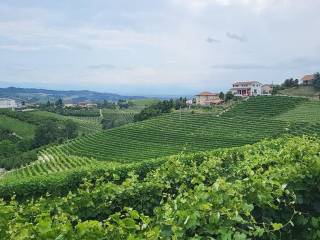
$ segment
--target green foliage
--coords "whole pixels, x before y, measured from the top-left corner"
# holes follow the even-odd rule
[[[316,89],[320,89],[320,73],[318,72],[314,74],[315,79],[314,80],[313,85]]]
[[[267,118],[275,116],[293,109],[298,105],[307,101],[306,99],[302,98],[295,97],[269,96],[259,96],[255,97],[250,97],[247,101],[243,101],[239,104],[235,105],[232,109],[224,114],[224,116],[231,117],[238,116],[242,116],[262,118]]]
[[[103,109],[103,119],[101,120],[102,128],[105,129],[110,129],[112,128],[121,126],[126,124],[131,123],[134,121],[134,116],[137,112],[136,110],[126,109],[121,109],[123,110],[117,109]]]
[[[250,146],[172,157],[146,176],[140,177],[128,169],[125,175],[118,174],[114,171],[101,173],[97,179],[86,179],[79,189],[62,196],[44,196],[36,200],[29,200],[19,203],[13,198],[7,201],[0,201],[0,239],[7,239],[87,239],[257,239],[290,239],[297,240],[301,239],[314,240],[319,239],[320,213],[318,206],[320,195],[318,187],[320,182],[320,139],[308,137],[286,137],[276,140],[264,141]]]
[[[32,123],[32,124],[21,119],[19,119],[9,116],[6,114],[2,114],[4,110],[0,110],[0,127],[1,131],[5,130],[9,130],[10,131],[21,138],[27,138],[31,139],[33,137],[35,129],[35,124]],[[7,111],[13,113],[15,113],[11,111]],[[10,114],[8,114],[8,115],[12,115]]]
[[[6,170],[10,170],[12,169],[21,167],[30,163],[36,160],[37,160],[38,156],[37,156],[39,149],[28,150],[20,151],[16,150],[16,147],[14,150],[9,152],[11,153],[6,156],[1,156],[0,159],[0,168],[5,168]],[[0,148],[0,152],[2,151]]]
[[[235,97],[231,91],[228,91],[225,96],[224,100],[226,101],[224,102],[227,102],[235,98]]]
[[[283,82],[282,87],[286,88],[297,87],[299,84],[299,80],[297,79],[289,78],[291,79],[287,79]]]

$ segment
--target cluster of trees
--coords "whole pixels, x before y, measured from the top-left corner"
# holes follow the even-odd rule
[[[103,103],[99,103],[97,106],[99,107],[97,108],[104,109],[102,108],[109,109],[116,109],[117,107],[116,103],[110,101],[104,100]]]
[[[286,79],[281,85],[275,85],[273,88],[273,94],[276,94],[278,91],[283,90],[288,88],[297,87],[299,86],[299,81],[298,79],[288,78],[290,79]],[[320,89],[320,73],[318,72],[314,74],[314,80],[312,84],[312,86],[318,89]]]
[[[225,94],[222,92],[220,92],[219,97],[221,100],[224,100],[224,102],[228,102],[233,99],[235,99],[235,98],[234,94],[230,91],[229,91]]]
[[[59,99],[55,102],[51,102],[49,101],[45,104],[41,104],[39,108],[39,109],[44,111],[53,112],[61,115],[68,116],[88,117],[99,117],[100,113],[98,109],[94,108],[87,109],[77,105],[71,106],[65,106],[62,100],[63,99]]]
[[[145,108],[139,113],[134,116],[134,122],[146,120],[160,115],[165,113],[169,113],[174,109],[178,110],[179,109],[188,107],[186,103],[187,99],[185,98],[180,97],[179,99],[174,100],[172,99],[168,100],[160,101],[157,103],[152,105]]]
[[[58,122],[49,120],[43,122],[37,127],[34,138],[34,147],[38,147],[52,143],[58,142],[60,143],[67,139],[71,139],[77,137],[78,133],[78,128],[79,128],[78,124],[71,120],[67,120],[62,123],[64,124],[59,124]]]
[[[315,75],[314,73],[315,79],[313,83],[314,87],[318,89],[320,89],[320,74],[318,71]]]
[[[0,115],[4,115],[24,121],[36,125],[36,128],[34,137],[29,139],[23,139],[19,137],[10,129],[0,129],[0,167],[8,169],[14,168],[30,162],[36,159],[36,149],[42,146],[49,144],[63,141],[67,139],[75,138],[78,134],[78,124],[71,120],[61,121],[53,118],[40,116],[25,112],[16,112],[1,110]]]
[[[291,79],[286,79],[282,84],[283,87],[286,88],[296,87],[299,86],[299,80],[297,79],[289,78]]]
[[[128,123],[128,121],[127,121],[123,118],[116,118],[110,117],[108,118],[103,118],[101,121],[102,128],[104,129],[104,130],[113,128],[121,126]]]

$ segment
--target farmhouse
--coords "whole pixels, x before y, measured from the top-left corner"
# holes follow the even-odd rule
[[[262,85],[260,82],[256,81],[245,81],[241,82],[238,82],[234,83],[232,88],[229,90],[236,96],[245,97],[250,96],[254,96],[261,95],[262,93]]]
[[[196,95],[196,104],[202,106],[208,106],[222,103],[224,101],[219,98],[219,94],[215,93],[207,92],[202,92]]]
[[[17,104],[15,100],[4,98],[0,98],[0,108],[17,108]]]
[[[305,75],[301,80],[303,85],[307,86],[312,85],[313,85],[313,83],[315,79],[315,75],[313,74],[309,75]]]
[[[271,95],[273,90],[273,85],[269,84],[266,84],[261,87],[262,95]]]

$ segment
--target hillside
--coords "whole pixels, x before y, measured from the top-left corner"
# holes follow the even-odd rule
[[[145,99],[141,96],[126,96],[110,93],[103,93],[92,91],[82,90],[76,91],[78,90],[69,91],[49,90],[45,89],[25,88],[20,88],[10,87],[8,88],[0,88],[0,97],[16,99],[21,101],[34,102],[41,102],[45,103],[49,100],[54,101],[60,98],[64,99],[65,101],[77,103],[85,101],[93,101],[93,102],[106,100],[113,101],[117,101],[121,99]]]
[[[20,138],[26,139],[30,139],[33,138],[34,133],[36,126],[32,124],[13,118],[4,115],[0,115],[0,129],[6,129],[10,130],[14,133]]]
[[[316,98],[320,99],[318,97],[320,93],[320,90],[318,90],[311,86],[300,86],[296,87],[290,88],[283,90],[282,90],[278,93],[282,95],[294,96],[309,97]]]
[[[176,154],[203,151],[211,149],[234,147],[254,143],[266,138],[275,138],[285,134],[291,134],[295,135],[320,133],[320,123],[316,121],[297,121],[293,118],[281,117],[285,114],[295,115],[295,109],[302,107],[310,101],[302,98],[282,97],[257,97],[238,104],[222,115],[216,113],[187,111],[180,112],[178,111],[145,121],[131,124],[78,138],[59,146],[49,148],[41,152],[39,159],[30,166],[7,173],[5,177],[14,176],[24,176],[24,177],[45,175],[49,173],[61,172],[88,165],[96,164],[97,160],[101,161],[126,163],[137,162]],[[305,110],[316,119],[320,117],[317,107]]]
[[[73,186],[77,179],[74,174],[68,178],[49,178],[57,184],[51,188],[53,195],[48,194],[37,200],[18,202],[14,199],[7,202],[0,200],[0,239],[9,239],[13,235],[18,239],[25,239],[21,236],[32,236],[36,239],[210,239],[290,239],[294,240],[307,239],[318,239],[319,219],[319,188],[320,161],[319,157],[320,147],[320,139],[305,137],[294,137],[265,141],[249,146],[184,155],[173,156],[157,166],[156,170],[144,167],[153,164],[146,162],[142,165],[131,165],[113,166],[96,171],[91,170],[99,180],[85,180],[79,189],[57,197],[57,193],[67,186]],[[21,182],[18,189],[27,192],[32,191],[35,186]],[[12,190],[12,183],[7,185],[0,185],[1,195]],[[43,178],[41,187],[48,183],[48,179]],[[18,196],[23,196],[18,190]]]

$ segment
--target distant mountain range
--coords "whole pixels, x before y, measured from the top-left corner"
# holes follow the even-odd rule
[[[125,96],[117,94],[111,93],[102,93],[93,91],[83,90],[73,90],[69,91],[51,90],[43,89],[27,88],[23,88],[10,87],[6,88],[0,88],[0,98],[11,98],[17,100],[24,101],[32,103],[37,103],[50,101],[54,101],[60,98],[64,100],[64,102],[74,103],[85,102],[100,102],[104,100],[113,101],[117,101],[121,99],[128,99],[126,100],[135,99],[142,99],[147,98],[142,96]]]

